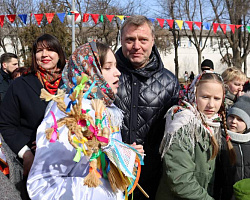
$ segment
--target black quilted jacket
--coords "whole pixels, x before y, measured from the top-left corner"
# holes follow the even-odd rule
[[[177,79],[169,70],[165,69],[162,62],[159,53],[154,45],[150,58],[150,62],[144,68],[138,69],[134,69],[129,61],[123,56],[121,47],[116,53],[117,65],[121,73],[117,97],[115,103],[120,109],[124,111],[124,122],[122,130],[122,136],[125,143],[131,144],[135,142],[143,145],[146,155],[145,160],[145,167],[148,169],[142,169],[142,174],[140,180],[141,181],[145,180],[150,177],[157,180],[153,171],[158,170],[159,173],[161,167],[159,151],[159,145],[162,139],[165,126],[164,113],[173,105],[178,103],[179,84]],[[149,194],[153,184],[155,183],[149,180],[144,184],[140,182],[143,187]],[[143,178],[143,174],[147,173],[147,177]],[[151,187],[147,191],[147,186]],[[154,165],[155,169],[148,167],[153,167]]]

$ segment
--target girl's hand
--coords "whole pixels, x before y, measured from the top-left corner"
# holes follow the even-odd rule
[[[36,141],[34,141],[33,140],[32,145],[35,145],[30,148],[35,151],[36,151]]]
[[[144,150],[142,145],[136,145],[135,141],[134,143],[130,145],[130,146],[134,148],[143,156],[144,156]]]

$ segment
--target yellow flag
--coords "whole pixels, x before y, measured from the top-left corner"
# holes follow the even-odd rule
[[[116,15],[116,17],[117,17],[122,21],[123,20],[125,16],[123,15]]]
[[[177,24],[180,30],[182,29],[183,24],[183,20],[175,20],[175,21]]]

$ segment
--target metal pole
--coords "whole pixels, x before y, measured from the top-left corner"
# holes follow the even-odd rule
[[[76,1],[72,0],[72,54],[75,50],[75,11],[74,13],[75,9],[75,2]]]

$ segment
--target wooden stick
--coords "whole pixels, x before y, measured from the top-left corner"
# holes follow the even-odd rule
[[[146,198],[149,198],[149,196],[138,183],[137,185],[138,189],[144,194]]]

